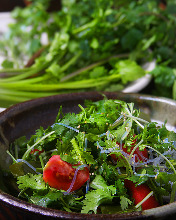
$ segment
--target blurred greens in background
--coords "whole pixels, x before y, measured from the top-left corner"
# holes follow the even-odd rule
[[[0,101],[2,107],[6,107],[12,104],[34,98],[61,93],[93,90],[100,91],[120,91],[130,82],[146,74],[146,72],[140,67],[143,63],[156,60],[156,68],[150,72],[153,78],[151,90],[146,92],[152,94],[176,99],[176,5],[175,0],[167,0],[167,4],[163,5],[160,1],[154,0],[117,0],[96,0],[92,1],[88,0],[63,0],[61,10],[51,11],[47,9],[51,6],[51,0],[33,0],[30,5],[24,8],[16,8],[10,13],[16,22],[9,26],[9,31],[1,38],[0,45],[0,49],[1,53],[5,58],[0,71]]]

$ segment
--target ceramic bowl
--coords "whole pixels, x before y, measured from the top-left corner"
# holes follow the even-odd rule
[[[62,105],[64,113],[71,112],[79,112],[78,104],[83,104],[85,99],[96,101],[104,98],[101,94],[94,92],[90,92],[86,93],[79,93],[58,95],[36,99],[18,104],[11,107],[0,113],[0,189],[0,219],[13,219],[17,220],[24,219],[28,220],[41,219],[45,220],[52,219],[164,219],[172,216],[176,216],[176,202],[156,208],[140,212],[136,212],[125,214],[111,214],[107,215],[91,214],[82,214],[72,213],[36,206],[21,200],[14,196],[13,184],[3,172],[4,169],[8,169],[9,165],[12,163],[11,159],[5,151],[9,149],[9,145],[17,138],[24,135],[28,137],[33,134],[35,130],[41,126],[45,128],[53,123],[57,114],[60,105]],[[103,93],[109,98],[122,100],[135,103],[135,107],[139,108],[149,116],[151,120],[155,120],[162,124],[167,118],[167,125],[169,129],[176,130],[176,102],[165,98],[136,94],[114,93]]]

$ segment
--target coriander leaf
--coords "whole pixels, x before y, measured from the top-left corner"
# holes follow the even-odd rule
[[[95,67],[90,73],[90,78],[94,78],[95,79],[100,77],[101,76],[106,75],[107,71],[104,66],[97,66],[99,67]]]
[[[101,140],[100,139],[99,135],[96,135],[92,133],[87,133],[89,134],[85,134],[85,139],[86,137],[88,141],[93,142]]]
[[[145,70],[140,67],[135,61],[127,60],[122,60],[116,63],[116,67],[121,76],[122,82],[124,84],[126,84],[128,82],[133,81],[145,75]]]
[[[107,204],[112,202],[113,195],[111,190],[106,189],[98,189],[90,191],[86,194],[84,201],[83,199],[83,207],[81,213],[87,213],[94,212],[96,215],[97,211],[97,207],[98,208],[100,204],[106,203]]]
[[[174,81],[176,78],[175,74],[174,73],[172,68],[162,65],[158,66],[157,66],[154,70],[149,73],[153,76],[154,76],[155,83],[160,85],[161,86],[165,87],[163,88],[168,88],[172,86]]]
[[[97,213],[97,209],[100,204],[105,203],[103,202],[109,203],[112,201],[113,197],[113,196],[116,192],[116,188],[112,185],[108,186],[105,181],[101,175],[96,175],[95,179],[94,179],[90,185],[91,189],[92,188],[96,190],[89,191],[86,195],[85,199],[83,200],[83,204],[84,204],[81,212],[84,213],[88,213],[91,211],[93,211],[95,213]]]
[[[24,190],[22,189],[31,188],[33,190],[43,190],[47,189],[47,187],[44,181],[43,180],[42,174],[34,175],[29,173],[23,176],[19,176],[17,179],[17,182],[19,189]]]
[[[132,175],[132,176],[127,178],[127,179],[132,181],[132,182],[136,184],[136,186],[142,184],[148,180],[149,178],[146,174],[145,176],[146,172],[146,169],[141,170],[139,173],[142,175],[138,176],[136,175]],[[153,174],[155,174],[154,172]]]
[[[110,190],[112,193],[113,196],[116,192],[116,188],[113,186],[112,185],[108,186],[106,182],[101,175],[96,175],[95,179],[91,182],[90,187],[93,187],[91,188],[95,189]]]
[[[11,167],[9,167],[12,174],[17,177],[19,176],[23,176],[28,173],[36,174],[36,171],[31,168],[27,165],[25,164],[27,163],[21,162],[17,162],[19,163],[15,163],[11,165],[9,166]]]
[[[142,138],[143,140],[153,144],[156,143],[158,143],[158,134],[159,134],[156,126],[156,122],[151,122],[146,125],[145,126],[142,134]]]
[[[59,154],[62,160],[67,162],[71,164],[76,164],[77,162],[77,161],[73,159],[70,155],[66,154],[61,154],[63,153]]]
[[[116,165],[115,167],[113,164],[105,162],[105,161],[100,162],[101,165],[98,171],[99,175],[100,173],[109,185],[114,184],[117,179],[119,178],[119,174],[117,168],[118,165],[119,168],[120,166],[118,162],[117,167]],[[124,167],[124,164],[120,165]],[[104,155],[107,157],[107,156],[105,153]]]
[[[53,190],[55,191],[51,191],[51,189],[47,194],[43,195],[34,194],[34,195],[30,197],[30,201],[35,204],[43,207],[50,207],[50,204],[54,202],[57,202],[57,207],[59,202],[60,203],[62,202],[58,201],[63,197],[63,193],[59,191]],[[60,204],[60,208],[61,207],[63,206]]]
[[[124,196],[120,196],[120,203],[122,210],[126,210],[128,207],[128,206],[132,204],[132,201]]]
[[[86,160],[86,164],[95,164],[96,162],[93,157],[91,153],[92,152],[85,151],[84,150],[82,154],[85,160]]]

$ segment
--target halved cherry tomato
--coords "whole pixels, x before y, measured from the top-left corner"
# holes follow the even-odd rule
[[[62,190],[60,189],[67,191],[69,188],[73,180],[73,179],[76,169],[72,167],[75,166],[79,166],[80,164],[73,165],[62,160],[59,155],[55,155],[51,157],[46,165],[43,170],[43,177],[44,181],[50,185],[50,186],[59,190]],[[78,170],[74,184],[70,192],[74,191],[80,188],[89,178],[89,171],[87,167],[86,167],[82,170]]]
[[[129,191],[131,195],[131,196],[134,200],[134,205],[136,205],[144,199],[151,191],[151,190],[146,184],[142,184],[137,186],[134,185],[136,184],[131,181],[126,179],[125,178],[124,184],[125,182],[125,186]],[[158,207],[160,205],[154,196],[155,195],[151,195],[146,201],[142,203],[142,210],[145,210]]]

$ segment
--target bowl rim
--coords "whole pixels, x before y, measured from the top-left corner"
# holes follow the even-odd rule
[[[175,202],[151,209],[142,211],[138,211],[130,213],[114,214],[88,214],[69,212],[52,209],[39,206],[22,200],[0,190],[0,202],[7,206],[12,206],[21,210],[24,210],[28,212],[32,212],[38,214],[48,217],[58,217],[66,219],[80,219],[85,218],[98,219],[103,218],[112,219],[117,218],[115,219],[127,217],[125,219],[135,219],[141,217],[162,217],[167,215],[166,210],[169,210],[169,213],[176,213],[176,202]],[[88,98],[97,96],[98,97],[102,97],[102,94],[116,96],[119,94],[122,98],[127,96],[142,100],[146,100],[165,103],[172,105],[176,107],[176,101],[168,98],[161,97],[150,95],[141,94],[133,93],[111,92],[81,92],[77,93],[67,94],[62,94],[44,97],[34,99],[30,100],[20,103],[14,105],[6,109],[0,113],[0,120],[2,117],[2,121],[6,120],[9,117],[14,115],[15,109],[19,113],[23,111],[28,108],[28,105],[33,106],[37,106],[46,103],[46,100],[53,101],[60,99],[61,101],[65,99],[67,101],[71,100],[75,98],[84,97],[82,100],[88,99]]]
[[[4,204],[12,206],[21,210],[24,210],[28,212],[32,212],[36,214],[40,214],[47,217],[61,217],[65,219],[70,219],[68,218],[77,219],[90,218],[91,216],[91,219],[99,219],[103,217],[112,218],[114,219],[116,216],[116,220],[119,217],[128,217],[124,219],[130,219],[133,217],[135,218],[141,216],[142,212],[140,211],[130,213],[114,214],[85,214],[81,213],[69,212],[53,209],[40,206],[33,204],[31,204],[25,201],[19,199],[4,192],[0,190],[0,201],[5,202],[2,204]]]

